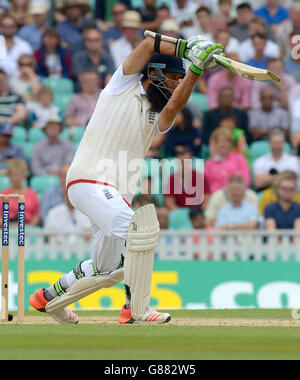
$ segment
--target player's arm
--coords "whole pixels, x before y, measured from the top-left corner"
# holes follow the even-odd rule
[[[139,73],[145,66],[151,58],[155,51],[155,41],[152,37],[148,37],[141,42],[125,60],[123,63],[123,71],[124,75],[133,75]],[[176,45],[172,43],[164,41],[160,41],[160,49],[161,53],[166,55],[175,56]]]
[[[190,70],[189,70],[187,74],[183,80],[175,90],[167,104],[163,109],[160,115],[159,120],[159,128],[162,133],[167,130],[171,127],[173,123],[177,113],[183,108],[189,99],[195,85],[199,77],[199,74],[196,74]]]

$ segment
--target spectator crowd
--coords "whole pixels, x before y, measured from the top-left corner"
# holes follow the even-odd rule
[[[177,116],[174,127],[167,135],[158,136],[153,142],[145,162],[148,170],[142,174],[138,192],[131,206],[136,209],[151,202],[156,205],[161,228],[239,230],[264,228],[269,229],[300,229],[300,0],[55,0],[0,0],[0,189],[3,194],[16,193],[25,194],[27,207],[26,222],[31,226],[42,226],[49,229],[89,229],[89,222],[70,204],[65,187],[66,173],[97,103],[99,95],[121,63],[143,39],[144,30],[149,29],[172,37],[187,39],[199,33],[214,41],[223,44],[227,57],[259,68],[271,70],[282,78],[280,82],[250,82],[219,66],[215,69],[208,69],[199,79],[188,104]],[[17,206],[15,204],[10,216],[15,223]]]

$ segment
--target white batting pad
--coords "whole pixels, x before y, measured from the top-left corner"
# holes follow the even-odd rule
[[[130,224],[127,239],[127,249],[124,266],[124,283],[130,287],[131,297],[131,311],[132,317],[136,320],[141,320],[150,303],[150,297],[152,278],[154,254],[158,244],[159,234],[160,230],[155,208],[153,204],[141,208],[135,213]]]
[[[65,308],[69,305],[103,288],[109,288],[122,281],[124,277],[124,273],[123,268],[111,272],[110,274],[89,277],[85,277],[77,281],[73,286],[69,288],[67,292],[61,296],[56,297],[46,305],[46,312],[50,314],[54,313]]]

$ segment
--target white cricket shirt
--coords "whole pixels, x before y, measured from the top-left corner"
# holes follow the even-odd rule
[[[159,114],[150,111],[150,104],[140,81],[141,74],[127,76],[123,74],[123,69],[121,65],[100,95],[95,110],[86,130],[67,175],[67,186],[80,182],[107,184],[116,187],[127,202],[131,203],[133,196],[135,195],[143,161],[148,152],[153,140],[160,132],[158,128]]]

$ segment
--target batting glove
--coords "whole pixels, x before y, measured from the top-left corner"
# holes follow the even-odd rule
[[[187,54],[186,58],[192,62],[190,68],[195,74],[201,75],[203,71],[209,68],[213,68],[217,66],[217,64],[213,58],[214,54],[220,55],[224,55],[223,50],[224,52],[224,47],[220,44],[216,44],[206,39],[202,36],[197,36],[191,38],[188,42],[187,47],[189,50]],[[200,41],[200,37],[203,39]]]

